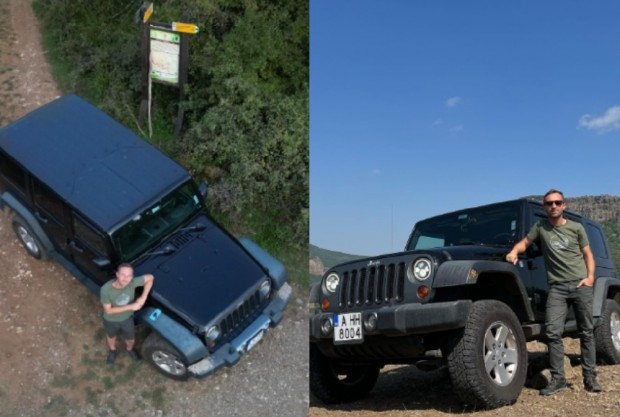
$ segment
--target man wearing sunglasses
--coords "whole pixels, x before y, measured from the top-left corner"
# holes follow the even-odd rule
[[[547,218],[536,223],[529,232],[506,256],[506,260],[514,264],[518,263],[518,254],[524,252],[534,241],[542,248],[549,285],[545,319],[547,341],[549,352],[552,380],[547,387],[541,390],[539,394],[549,396],[568,389],[564,372],[564,348],[562,338],[568,307],[573,305],[580,339],[582,371],[585,390],[592,392],[600,392],[601,388],[596,379],[595,356],[595,344],[593,330],[593,314],[592,310],[595,264],[586,232],[582,225],[563,216],[565,206],[563,193],[553,189],[544,194],[543,203]]]

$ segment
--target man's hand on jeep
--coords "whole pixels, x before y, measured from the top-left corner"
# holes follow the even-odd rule
[[[511,251],[506,256],[506,261],[511,263],[514,265],[516,265],[518,261],[518,255]]]

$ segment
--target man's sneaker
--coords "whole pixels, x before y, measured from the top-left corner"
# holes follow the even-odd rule
[[[130,357],[133,361],[135,363],[139,363],[141,360],[135,351],[132,349],[133,350],[128,350],[127,352]]]
[[[584,386],[586,391],[596,393],[603,391],[601,387],[597,381],[595,376],[589,376],[584,378]]]
[[[566,380],[562,378],[563,379],[553,379],[546,388],[539,390],[540,395],[546,396],[550,396],[563,391],[569,390]]]
[[[106,360],[106,364],[111,367],[114,363],[116,356],[116,351],[114,350],[109,350]]]

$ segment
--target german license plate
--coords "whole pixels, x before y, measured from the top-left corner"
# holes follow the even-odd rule
[[[363,341],[363,337],[361,313],[347,313],[345,314],[335,314],[333,318],[334,322],[334,344],[343,343],[359,343]]]
[[[254,347],[262,340],[264,332],[262,329],[260,332],[247,342],[246,348],[246,352],[248,352]]]

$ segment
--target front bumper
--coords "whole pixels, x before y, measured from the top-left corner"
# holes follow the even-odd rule
[[[377,324],[374,330],[366,332],[366,335],[382,335],[391,336],[418,335],[444,331],[464,327],[472,304],[472,300],[460,300],[456,301],[423,304],[416,303],[394,306],[386,306],[375,309],[362,310],[362,323],[366,317],[373,313],[377,314]],[[333,333],[323,334],[320,327],[323,320],[331,319],[335,313],[328,312],[314,315],[310,318],[309,329],[311,342],[318,342],[325,339],[333,339]]]
[[[278,291],[276,296],[267,306],[256,320],[252,323],[238,336],[230,342],[221,346],[217,351],[188,367],[189,372],[193,375],[200,378],[206,377],[215,372],[224,366],[229,367],[237,363],[242,355],[249,350],[258,342],[262,339],[264,332],[270,328],[278,325],[282,318],[284,309],[290,300],[292,289],[289,284],[284,283]]]

